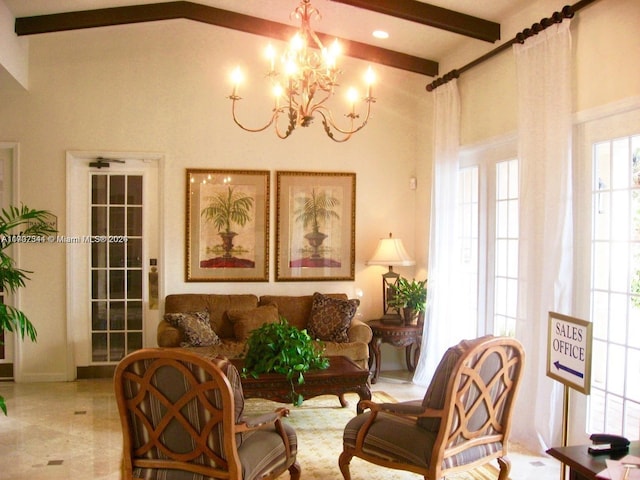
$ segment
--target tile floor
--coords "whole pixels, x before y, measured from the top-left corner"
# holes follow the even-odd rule
[[[18,384],[12,383],[0,383],[0,394],[6,399],[9,412],[7,417],[0,415],[0,478],[4,480],[65,480],[73,478],[89,478],[97,480],[116,480],[120,478],[119,472],[121,441],[119,420],[110,379],[82,380],[74,382]],[[528,455],[516,449],[510,456],[512,463],[511,480],[557,479],[561,473],[559,463],[552,458]],[[400,400],[422,398],[425,389],[409,383],[407,372],[383,372],[379,380],[372,388],[381,390]]]

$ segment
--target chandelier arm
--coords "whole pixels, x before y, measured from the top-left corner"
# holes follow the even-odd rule
[[[297,115],[295,111],[296,110],[289,106],[289,114],[288,112],[289,122],[286,130],[284,134],[280,131],[277,118],[275,122],[275,127],[276,135],[281,139],[285,139],[291,135],[295,128]]]
[[[360,125],[356,129],[345,130],[338,127],[334,119],[330,110],[323,106],[318,106],[314,110],[321,114],[327,125],[331,127],[335,130],[343,134],[347,135],[351,135],[357,132],[366,126],[370,115],[371,107],[371,103],[375,102],[375,99],[368,97],[364,100],[367,102],[367,109],[366,116]],[[354,119],[360,117],[352,113],[345,115],[351,119],[351,126],[353,126]]]
[[[326,134],[329,138],[335,142],[340,143],[345,142],[351,138],[352,133],[347,134],[340,139],[335,137],[335,134],[331,130],[331,126],[325,114],[322,110],[318,110],[318,113],[322,116],[322,120],[323,128]]]
[[[267,124],[261,127],[254,129],[245,127],[241,122],[237,119],[235,111],[235,104],[237,100],[240,100],[240,97],[229,96],[232,101],[232,116],[235,123],[241,128],[246,131],[253,133],[261,132],[265,130],[271,126],[278,117],[281,112],[281,108],[274,109],[273,113],[271,117]]]

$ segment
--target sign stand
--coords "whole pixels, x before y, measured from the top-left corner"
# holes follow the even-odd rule
[[[560,382],[564,385],[562,430],[562,447],[567,446],[568,438],[570,399],[570,386],[588,396],[590,392],[591,373],[592,323],[579,319],[553,312],[549,312],[547,370],[547,376]],[[565,478],[565,464],[561,463],[560,473],[561,480]]]
[[[567,446],[568,438],[569,411],[570,390],[568,386],[564,384],[563,401],[563,407],[562,430],[562,437],[561,442],[563,447]],[[565,480],[566,466],[562,461],[560,471],[560,479]]]

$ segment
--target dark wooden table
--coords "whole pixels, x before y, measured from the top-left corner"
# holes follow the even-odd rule
[[[371,400],[371,392],[368,382],[369,372],[361,368],[347,357],[341,356],[330,356],[329,361],[329,367],[324,370],[310,370],[304,374],[305,383],[295,385],[296,392],[302,394],[305,399],[328,394],[338,396],[341,406],[345,408],[348,404],[343,395],[347,393],[357,393],[361,399]],[[245,398],[260,398],[285,403],[291,403],[291,385],[284,375],[275,373],[261,374],[257,379],[250,375],[241,379]],[[230,360],[241,373],[244,363],[243,359]],[[362,413],[359,408],[357,413]]]
[[[410,372],[414,372],[420,354],[423,325],[400,325],[389,323],[385,323],[380,320],[374,320],[367,323],[372,330],[373,337],[369,345],[369,366],[371,370],[374,366],[371,383],[376,383],[378,378],[381,366],[381,352],[380,347],[382,343],[386,343],[396,347],[404,347],[407,367]]]
[[[588,453],[588,445],[560,447],[553,447],[546,452],[569,467],[570,476],[569,480],[596,480],[596,475],[606,468],[605,459],[619,459],[627,455],[640,456],[640,441],[631,442],[629,452],[615,455],[599,455],[595,456]]]

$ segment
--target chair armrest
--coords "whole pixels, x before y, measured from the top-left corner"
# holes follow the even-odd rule
[[[237,432],[241,432],[258,429],[266,425],[275,424],[280,419],[289,415],[289,410],[285,408],[277,408],[275,411],[256,416],[248,417],[242,417],[237,425]]]
[[[413,416],[413,417],[421,415],[425,410],[421,400],[411,401],[396,403],[386,403],[380,404],[380,409],[382,412],[406,416]]]
[[[378,403],[368,400],[361,400],[358,405],[359,409],[363,410],[368,409],[376,413],[381,412],[398,415],[399,416],[407,416],[416,417],[422,415],[426,409],[422,405],[422,401],[419,400],[395,403]]]
[[[350,326],[347,332],[348,337],[350,342],[362,342],[368,345],[372,338],[372,331],[370,327],[365,323],[358,319],[354,318],[351,322]]]

